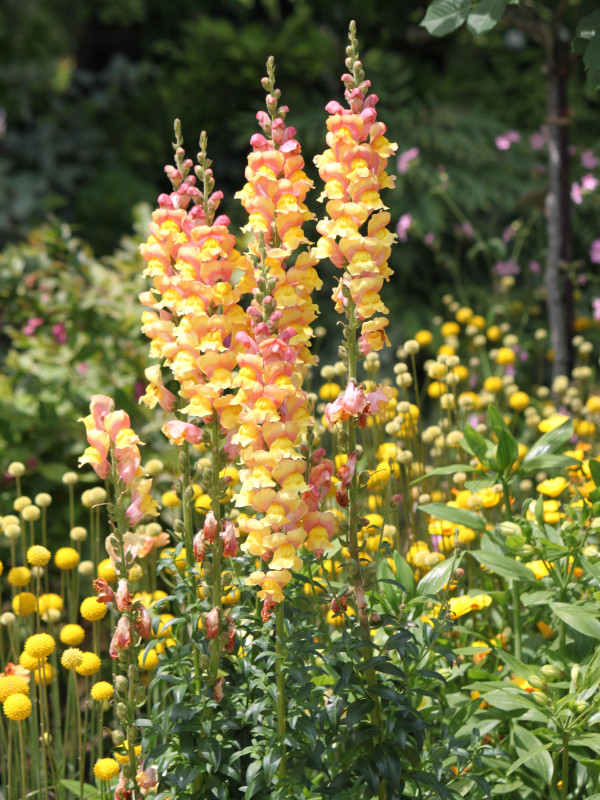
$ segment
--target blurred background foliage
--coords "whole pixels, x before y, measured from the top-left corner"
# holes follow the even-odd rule
[[[175,4],[154,0],[9,0],[0,5],[0,178],[6,190],[0,193],[0,284],[1,316],[0,447],[3,462],[33,456],[49,463],[72,461],[76,422],[94,391],[117,393],[116,405],[133,410],[148,350],[140,335],[137,294],[144,286],[136,250],[157,195],[168,186],[161,167],[172,159],[173,118],[181,118],[188,154],[193,155],[200,131],[206,129],[218,187],[225,191],[224,211],[238,224],[244,224],[243,211],[232,195],[241,187],[256,111],[265,105],[261,81],[269,54],[276,56],[278,84],[301,142],[310,175],[317,178],[312,156],[323,150],[327,101],[343,98],[340,81],[349,19],[356,19],[366,72],[381,99],[380,114],[400,152],[418,146],[420,161],[387,195],[394,226],[403,213],[413,216],[413,233],[392,256],[395,275],[385,298],[392,312],[393,341],[428,323],[443,292],[457,289],[465,302],[480,294],[483,315],[495,260],[510,256],[501,232],[517,218],[542,217],[546,187],[544,153],[533,152],[526,137],[544,124],[546,109],[544,59],[539,47],[505,24],[475,38],[465,29],[439,40],[420,27],[428,3],[359,0],[182,0]],[[573,55],[570,88],[575,154],[598,145],[598,97],[585,95],[582,59]],[[590,241],[599,235],[595,202],[589,201],[576,221],[576,257],[585,266]],[[522,257],[543,259],[543,223],[523,246]],[[494,139],[508,129],[521,131],[522,142],[500,153]],[[336,321],[327,306],[332,282],[325,277],[321,323],[332,329]],[[573,32],[588,0],[571,3]],[[460,225],[467,219],[479,234],[480,245]]]

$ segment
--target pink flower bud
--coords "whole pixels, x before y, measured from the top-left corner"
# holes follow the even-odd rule
[[[221,535],[223,542],[223,557],[234,557],[238,551],[238,543],[233,523],[229,520],[225,520],[225,528]]]
[[[207,613],[206,618],[206,625],[207,635],[209,639],[215,639],[219,635],[220,629],[220,615],[219,608],[217,606]]]
[[[134,625],[140,637],[144,639],[149,639],[152,633],[151,620],[148,610],[141,603],[138,607],[138,612],[135,620]]]
[[[120,612],[121,611],[129,610],[132,605],[132,595],[129,589],[128,581],[125,579],[119,579],[116,597],[117,606]]]
[[[204,537],[209,543],[213,543],[217,535],[219,526],[217,521],[212,510],[207,513],[203,527]]]
[[[194,558],[197,563],[202,563],[205,559],[205,546],[204,531],[200,530],[194,538],[193,543],[193,548]]]
[[[110,645],[109,651],[111,658],[116,659],[118,656],[118,651],[120,650],[129,648],[131,641],[131,630],[129,618],[125,615],[122,615],[118,623]]]

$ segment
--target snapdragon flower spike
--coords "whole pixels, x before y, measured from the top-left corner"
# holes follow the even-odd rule
[[[287,107],[279,106],[280,92],[275,86],[273,58],[269,58],[263,85],[267,92],[267,112],[258,112],[257,118],[263,133],[251,137],[253,152],[249,155],[245,186],[237,195],[250,217],[243,231],[255,233],[249,253],[254,261],[255,288],[249,312],[251,319],[251,331],[238,333],[237,340],[244,349],[238,356],[238,395],[241,411],[230,436],[231,444],[239,448],[241,459],[246,468],[240,472],[241,490],[235,497],[236,506],[253,509],[254,514],[242,519],[239,525],[248,535],[241,549],[270,563],[268,572],[256,571],[246,582],[260,587],[258,595],[264,602],[263,619],[267,619],[274,604],[283,600],[283,588],[302,563],[297,550],[308,539],[304,519],[311,509],[302,495],[310,490],[305,481],[306,464],[299,448],[312,420],[307,410],[307,396],[301,385],[307,369],[315,360],[309,349],[317,309],[310,294],[321,282],[314,268],[316,261],[306,250],[295,254],[301,245],[309,244],[303,230],[303,223],[313,218],[304,202],[312,183],[303,171],[304,163],[294,128],[286,126]],[[229,551],[235,545],[226,527],[223,546]]]
[[[131,526],[137,525],[144,515],[156,516],[159,508],[151,495],[152,479],[144,477],[140,468],[141,458],[139,446],[143,444],[132,429],[129,416],[123,410],[114,410],[114,402],[110,397],[103,395],[95,395],[91,398],[89,415],[79,421],[84,421],[89,446],[79,460],[79,466],[90,464],[98,476],[103,479],[108,478],[111,471],[110,456],[113,461],[120,486],[115,487],[118,493],[123,489],[129,491],[131,502],[125,512]]]
[[[388,260],[395,237],[387,228],[391,219],[380,197],[380,190],[393,187],[394,179],[385,172],[388,160],[398,147],[385,138],[386,126],[376,118],[377,95],[369,94],[370,81],[364,79],[364,72],[356,51],[353,28],[346,67],[353,72],[342,76],[347,107],[334,100],[326,106],[329,116],[327,123],[327,150],[314,159],[325,185],[319,200],[326,200],[326,216],[316,226],[321,236],[312,252],[313,257],[329,260],[343,272],[333,292],[336,311],[341,314],[346,313],[351,298],[356,319],[361,322],[359,349],[361,356],[390,344],[385,331],[388,321],[383,315],[389,313],[379,295],[384,282],[389,280],[391,273]]]
[[[232,373],[236,367],[237,333],[249,330],[249,317],[239,303],[241,296],[253,287],[250,261],[235,249],[235,237],[228,231],[229,219],[224,214],[214,217],[223,194],[214,190],[214,178],[206,152],[206,135],[202,134],[195,175],[191,174],[192,161],[184,156],[179,121],[176,121],[175,167],[165,168],[173,186],[173,192],[158,197],[159,208],[154,211],[150,228],[151,234],[140,250],[147,263],[144,275],[152,279],[153,288],[139,296],[141,302],[151,310],[144,313],[142,330],[151,340],[151,354],[170,370],[178,386],[180,412],[208,423],[216,410],[219,417],[236,416],[234,381]],[[153,408],[157,404],[169,412],[175,408],[177,397],[164,386],[161,365],[154,365],[145,371],[149,386],[140,401]],[[185,441],[197,444],[201,437],[201,429],[191,424],[172,420],[162,430],[174,445]],[[232,278],[234,271],[242,272],[238,282]],[[196,177],[202,180],[202,190],[196,186]]]

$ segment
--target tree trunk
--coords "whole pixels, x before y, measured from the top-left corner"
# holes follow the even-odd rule
[[[548,317],[553,351],[552,376],[563,375],[570,376],[573,363],[573,318],[572,285],[562,265],[572,260],[569,167],[569,112],[567,102],[568,56],[567,44],[561,39],[559,30],[555,29],[552,45],[548,52],[547,98],[548,120],[549,192],[547,197],[548,247],[545,275]]]

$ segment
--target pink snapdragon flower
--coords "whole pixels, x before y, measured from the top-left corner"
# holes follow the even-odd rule
[[[592,241],[589,252],[589,258],[592,263],[596,264],[600,264],[600,239],[595,239],[597,240]]]
[[[500,135],[495,139],[495,143],[498,150],[505,151],[509,150],[512,144],[520,141],[521,137],[519,133],[513,130]]]
[[[408,171],[412,162],[418,158],[420,152],[418,147],[412,147],[399,155],[397,162],[397,167],[399,174],[406,174]]]
[[[581,158],[581,165],[586,169],[594,169],[599,163],[599,161],[592,149],[587,149],[581,153],[580,160]]]

